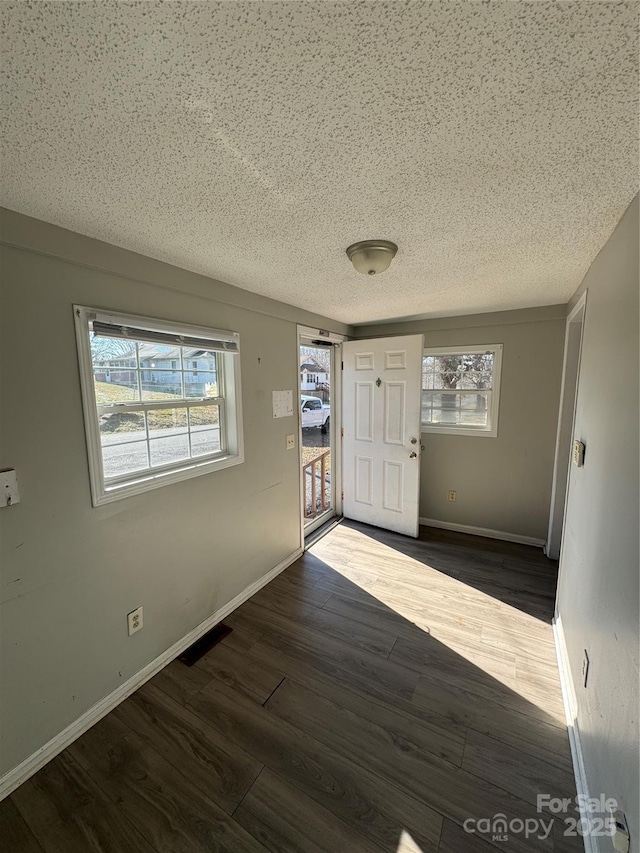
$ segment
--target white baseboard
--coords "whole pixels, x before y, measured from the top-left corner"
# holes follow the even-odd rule
[[[302,555],[303,549],[299,548],[259,579],[248,586],[228,603],[223,606],[111,693],[89,709],[65,729],[21,763],[0,778],[0,801],[7,796],[129,696],[211,629],[283,571]]]
[[[443,529],[479,536],[524,544],[540,548],[544,547],[545,540],[502,531],[442,521],[426,518],[419,518],[420,525],[428,526]]]
[[[582,802],[588,798],[588,788],[580,741],[580,736],[577,718],[577,706],[574,683],[571,675],[566,644],[560,616],[556,611],[553,621],[553,630],[558,668],[569,739],[577,793]],[[586,853],[601,853],[598,838],[587,833],[582,837]],[[590,825],[590,816],[588,810],[580,808],[580,813],[585,825]]]

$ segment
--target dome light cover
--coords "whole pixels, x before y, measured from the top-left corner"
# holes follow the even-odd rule
[[[373,275],[381,273],[387,270],[396,254],[398,248],[395,243],[385,240],[365,240],[353,244],[347,248],[346,253],[357,271],[363,274]]]

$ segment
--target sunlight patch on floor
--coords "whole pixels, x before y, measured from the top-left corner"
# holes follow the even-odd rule
[[[418,845],[413,839],[407,831],[403,830],[400,837],[396,853],[423,853],[423,848]]]
[[[411,557],[352,528],[341,526],[314,545],[310,552],[336,572],[384,606],[421,630],[526,701],[545,709],[549,715],[564,723],[563,716],[549,708],[548,684],[533,679],[528,687],[521,685],[522,679],[516,679],[515,653],[526,658],[525,644],[535,648],[540,668],[549,667],[549,677],[554,676],[556,664],[551,625],[446,573],[446,567],[441,570]],[[492,625],[488,640],[483,634],[487,621]]]
[[[404,604],[394,589],[387,589],[385,597],[385,582],[390,587],[406,586],[414,607],[428,607],[431,611],[428,615],[437,615],[437,607],[453,607],[461,601],[475,607],[490,608],[506,626],[511,618],[517,621],[519,626],[527,626],[538,633],[541,626],[540,620],[529,614],[431,566],[404,554],[357,531],[344,528],[333,532],[330,543],[325,539],[315,544],[310,552],[344,577],[395,610],[395,606],[387,603],[392,600]],[[543,630],[551,635],[551,627],[543,624]],[[358,550],[356,555],[350,553],[352,548]],[[408,614],[401,614],[414,621]],[[410,611],[412,605],[405,603]],[[345,529],[349,535],[344,537]],[[345,538],[343,542],[335,540]]]

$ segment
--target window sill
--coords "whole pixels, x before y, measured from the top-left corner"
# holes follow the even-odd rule
[[[429,427],[421,425],[421,434],[459,435],[471,437],[497,438],[497,429],[483,430],[479,430],[450,427]]]
[[[128,481],[104,487],[103,491],[92,495],[92,504],[96,507],[139,494],[167,485],[224,469],[243,463],[244,459],[242,454],[228,455],[223,457],[198,463],[189,462],[182,467],[163,472],[149,473]]]

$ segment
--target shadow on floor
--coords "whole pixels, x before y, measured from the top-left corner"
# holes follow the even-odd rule
[[[489,594],[496,581],[485,580],[487,565],[496,576],[501,596],[520,595],[520,573],[508,571],[501,550],[475,549],[435,538],[414,542],[357,525],[341,525],[225,620],[235,630],[191,668],[174,661],[19,789],[0,808],[0,817],[19,851],[195,851],[327,853],[477,853],[492,851],[580,851],[580,840],[564,837],[564,816],[537,812],[537,794],[573,799],[575,793],[549,626],[538,616]],[[465,579],[480,567],[484,571],[476,584]]]

